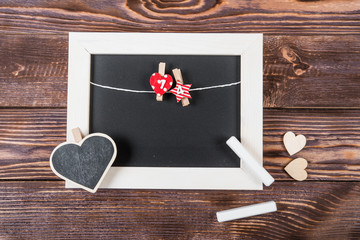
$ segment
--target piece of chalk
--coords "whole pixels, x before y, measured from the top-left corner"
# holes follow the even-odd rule
[[[233,136],[228,139],[226,143],[241,159],[246,166],[248,166],[250,171],[263,182],[266,186],[270,186],[274,181],[274,178],[258,163],[255,159],[244,147],[236,137]]]
[[[223,222],[238,219],[249,217],[277,211],[276,203],[273,201],[267,201],[269,202],[265,202],[246,206],[237,208],[230,209],[222,211],[216,213],[218,222]]]

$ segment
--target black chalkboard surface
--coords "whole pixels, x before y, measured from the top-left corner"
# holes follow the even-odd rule
[[[225,142],[231,135],[240,138],[240,85],[199,91],[191,91],[190,106],[182,107],[181,103],[177,103],[175,95],[166,92],[163,102],[156,102],[155,94],[145,93],[134,93],[101,88],[97,86],[91,85],[90,100],[90,133],[99,132],[107,134],[113,138],[117,146],[117,158],[112,166],[165,167],[240,167],[240,162],[238,158],[228,147]],[[198,88],[238,82],[240,78],[240,56],[159,55],[92,55],[91,66],[91,81],[98,84],[120,88],[151,91],[149,80],[152,73],[157,72],[159,62],[166,62],[166,74],[172,74],[172,69],[177,68],[181,69],[185,84],[192,84],[192,88]]]

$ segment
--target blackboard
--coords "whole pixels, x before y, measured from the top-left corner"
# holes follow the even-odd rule
[[[72,181],[87,190],[94,193],[97,189],[108,170],[111,166],[115,159],[116,153],[116,146],[109,136],[101,133],[97,133],[86,136],[80,143],[70,143],[66,142],[57,146],[52,153],[50,159],[50,165],[55,174],[66,180]]]
[[[90,110],[89,129],[90,133],[99,132],[107,134],[113,138],[117,146],[118,154],[113,166],[152,167],[240,167],[239,159],[227,146],[225,142],[231,135],[240,138],[240,85],[190,92],[192,97],[190,106],[182,107],[181,103],[177,103],[174,95],[170,93],[165,93],[163,102],[156,102],[155,94],[126,92],[106,89],[91,85],[90,92]],[[181,69],[185,84],[192,84],[192,88],[198,88],[238,82],[240,78],[240,66],[241,56],[197,55],[110,55],[92,54],[91,59],[91,82],[102,85],[135,90],[151,90],[149,80],[152,73],[157,72],[159,62],[166,62],[166,73],[172,75],[172,69],[177,68]]]

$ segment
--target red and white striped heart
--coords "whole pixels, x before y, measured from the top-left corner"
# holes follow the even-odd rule
[[[163,76],[159,73],[153,73],[150,79],[150,84],[155,93],[159,96],[161,96],[170,89],[173,83],[173,79],[170,75],[166,74]]]

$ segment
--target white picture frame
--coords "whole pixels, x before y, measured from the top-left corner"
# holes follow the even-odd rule
[[[218,55],[241,56],[240,76],[241,82],[241,117],[240,126],[241,142],[244,146],[256,159],[262,166],[263,158],[263,34],[213,33],[83,33],[71,32],[69,37],[67,125],[67,142],[74,142],[71,129],[78,127],[85,136],[89,134],[90,93],[91,61],[91,54],[128,54],[171,55]],[[249,174],[247,167],[242,164],[240,168],[203,168],[197,167],[193,168],[161,167],[111,167],[99,188],[163,189],[191,189],[232,190],[262,190],[262,182]],[[77,186],[70,182],[66,182],[66,188],[76,188]]]

